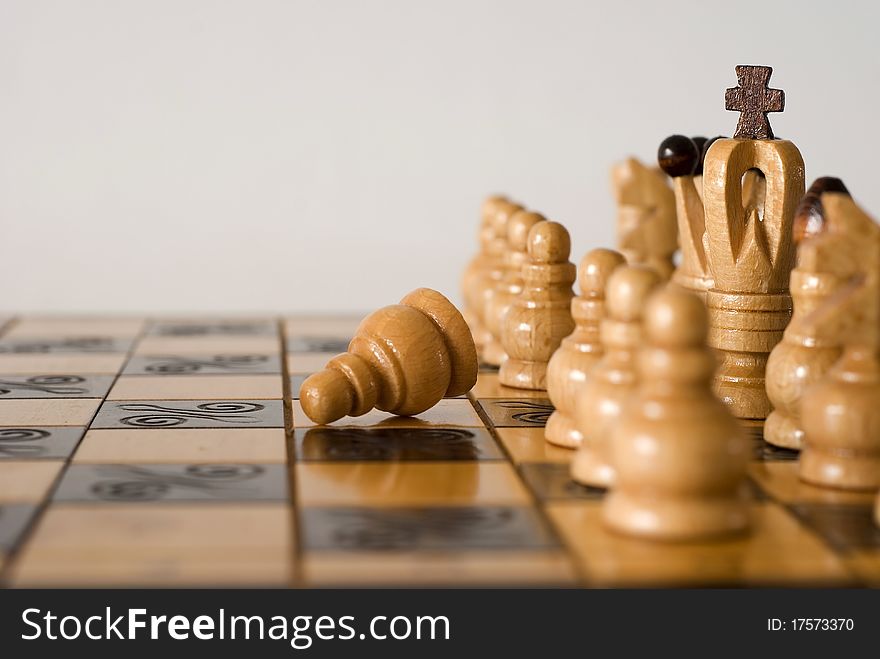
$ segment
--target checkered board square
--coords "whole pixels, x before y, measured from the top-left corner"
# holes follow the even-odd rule
[[[303,415],[297,393],[304,379],[347,346],[359,317],[244,318],[232,315],[224,318],[12,318],[0,331],[0,579],[4,586],[614,586],[880,586],[880,532],[872,520],[873,495],[817,489],[798,480],[796,452],[774,449],[762,441],[760,426],[754,427],[754,459],[750,469],[755,526],[745,537],[706,543],[650,543],[613,534],[601,524],[602,490],[580,486],[569,478],[570,451],[547,444],[542,435],[553,406],[545,394],[501,387],[496,370],[482,369],[476,387],[465,397],[445,400],[417,418],[398,418],[378,411],[318,428]]]

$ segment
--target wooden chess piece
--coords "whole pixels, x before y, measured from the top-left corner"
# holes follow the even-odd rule
[[[502,364],[499,373],[499,380],[502,385],[517,388],[539,390],[545,389],[548,362],[563,339],[573,331],[574,325],[570,310],[573,293],[572,286],[576,278],[576,268],[570,261],[570,236],[564,226],[556,222],[546,221],[535,224],[529,231],[527,248],[529,261],[523,266],[523,290],[507,311],[502,321],[501,334],[502,345],[508,357]]]
[[[487,259],[479,315],[482,326],[486,328],[486,340],[480,354],[481,361],[488,364],[498,366],[504,355],[504,351],[500,343],[500,337],[491,330],[496,326],[491,317],[491,311],[494,305],[493,300],[496,291],[505,277],[508,248],[507,230],[510,219],[518,212],[524,210],[520,205],[507,201],[501,201],[495,207],[495,212],[489,223],[491,238],[487,245]]]
[[[790,273],[794,265],[793,221],[796,208],[804,192],[804,162],[796,146],[789,141],[772,139],[765,112],[782,110],[782,91],[765,88],[771,69],[767,67],[740,67],[736,70],[742,87],[727,91],[727,109],[739,109],[742,113],[735,139],[717,139],[707,151],[704,166],[703,189],[709,268],[714,284],[707,294],[710,317],[709,345],[719,352],[720,364],[715,376],[715,392],[738,418],[765,420],[772,408],[765,388],[765,370],[769,353],[780,341],[791,316],[792,301],[788,290]],[[765,178],[766,193],[763,208],[743,206],[743,176],[751,169],[761,170]]]
[[[611,443],[612,459],[616,472],[616,486],[603,503],[603,522],[615,531],[655,540],[695,540],[742,532],[749,526],[749,502],[746,473],[752,446],[742,427],[710,390],[716,358],[706,345],[708,324],[706,308],[697,295],[672,286],[653,294],[647,304],[644,322],[645,345],[638,356],[639,383],[637,391],[615,429]]]
[[[650,168],[633,158],[629,158],[613,167],[611,179],[618,210],[617,225],[619,250],[631,265],[643,264],[653,268],[665,279],[669,279],[674,269],[673,257],[678,247],[678,232],[676,218],[676,201],[665,174],[658,169]]]
[[[625,258],[616,251],[599,248],[586,253],[579,266],[578,277],[581,295],[571,300],[571,313],[576,325],[573,333],[564,339],[549,361],[547,376],[548,395],[555,408],[546,424],[545,437],[550,443],[574,449],[581,444],[582,434],[575,421],[576,401],[588,378],[591,371],[604,353],[600,338],[600,324],[605,315],[605,289],[609,278],[614,271],[625,264]]]
[[[523,289],[522,267],[528,260],[527,246],[528,234],[532,227],[539,222],[546,221],[545,217],[537,213],[521,210],[513,214],[507,222],[507,247],[504,257],[504,271],[503,278],[497,282],[494,292],[486,301],[485,325],[493,337],[500,337],[502,319],[508,308]],[[485,345],[482,354],[482,361],[488,365],[500,366],[506,357],[503,347],[499,340],[494,339]]]
[[[300,400],[304,413],[318,424],[330,423],[347,415],[360,416],[374,408],[400,415],[416,415],[435,405],[441,398],[462,395],[471,389],[476,382],[478,368],[476,350],[469,330],[461,314],[443,295],[431,289],[420,288],[405,296],[398,305],[387,306],[371,314],[361,322],[346,352],[331,359],[324,370],[307,378],[300,389]]]
[[[799,474],[803,480],[821,486],[850,490],[875,490],[880,488],[880,226],[861,210],[848,195],[840,193],[823,193],[821,199],[826,217],[826,230],[802,243],[801,250],[844,280],[843,285],[802,321],[806,332],[819,340],[840,340],[844,346],[843,354],[822,380],[808,389],[801,400],[801,421],[804,432]]]
[[[478,351],[489,339],[488,331],[482,324],[480,319],[487,268],[489,245],[493,237],[491,221],[499,204],[509,202],[505,196],[494,195],[487,198],[484,202],[481,209],[481,221],[478,235],[479,245],[479,250],[466,267],[462,277],[461,286],[464,301],[462,314],[471,330]]]
[[[648,297],[663,282],[655,270],[646,266],[624,266],[616,269],[609,278],[606,290],[606,303],[607,315],[601,322],[600,337],[605,354],[594,367],[589,378],[579,393],[575,408],[575,419],[582,436],[582,440],[571,466],[571,477],[579,483],[595,487],[612,487],[615,475],[611,460],[611,437],[626,402],[634,393],[637,383],[636,356],[642,340],[642,314]]]
[[[702,193],[702,174],[704,147],[708,141],[704,138],[691,138],[681,135],[672,135],[662,142],[658,151],[658,163],[665,173],[672,178],[678,226],[678,240],[681,251],[680,263],[672,275],[673,282],[705,298],[707,292],[713,285],[704,245],[705,221]]]
[[[790,290],[793,300],[793,315],[780,343],[774,347],[767,362],[766,379],[767,394],[774,408],[764,424],[764,438],[769,443],[780,447],[799,450],[804,439],[800,419],[800,402],[806,390],[822,378],[843,353],[839,337],[832,337],[822,340],[804,331],[802,319],[808,316],[842,285],[843,281],[833,272],[826,271],[825,262],[816,260],[816,250],[804,250],[798,254],[798,265],[791,273]],[[793,233],[797,244],[823,230],[825,222],[820,195],[827,191],[848,193],[840,179],[823,177],[813,183],[797,209]]]

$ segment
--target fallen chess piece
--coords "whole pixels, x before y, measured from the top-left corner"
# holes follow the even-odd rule
[[[475,344],[463,316],[449,300],[435,290],[420,288],[405,296],[398,305],[385,307],[371,314],[361,322],[346,352],[331,359],[324,370],[307,378],[300,389],[300,403],[305,414],[317,424],[327,424],[346,416],[360,416],[374,408],[403,416],[416,415],[432,407],[444,397],[463,395],[476,384],[478,366]]]

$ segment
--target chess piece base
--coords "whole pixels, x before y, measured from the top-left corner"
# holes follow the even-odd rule
[[[499,367],[504,361],[506,357],[503,347],[498,341],[493,338],[482,347],[481,358],[482,362],[490,366]]]
[[[612,466],[602,459],[597,449],[593,447],[587,447],[582,443],[572,462],[571,469],[572,479],[581,484],[591,487],[607,489],[614,486],[615,472]]]
[[[766,419],[763,431],[765,441],[770,444],[777,447],[794,450],[801,450],[803,442],[804,432],[796,419],[789,415],[785,414],[779,410],[775,410]]]
[[[515,388],[531,390],[546,390],[547,382],[547,362],[534,362],[508,358],[501,364],[499,372],[499,380],[502,385]]]
[[[800,477],[804,481],[817,486],[839,489],[862,491],[874,491],[880,488],[880,454],[867,457],[863,455],[849,456],[805,448],[802,452],[800,458]]]
[[[842,351],[839,347],[810,346],[808,337],[801,337],[789,331],[770,355],[767,363],[766,386],[768,397],[775,409],[767,418],[764,428],[764,437],[767,442],[778,447],[800,450],[804,436],[799,411],[801,399],[810,387],[821,380],[841,355]]]
[[[607,498],[603,506],[603,519],[606,526],[617,532],[656,540],[677,541],[695,540],[741,534],[749,528],[750,515],[747,497],[710,499],[684,500],[649,498],[637,498],[614,490]]]
[[[880,362],[870,351],[857,349],[847,351],[826,379],[809,389],[802,402],[803,423],[806,433],[806,439],[800,458],[800,476],[802,480],[820,486],[851,490],[877,490],[880,486],[880,373]]]
[[[766,391],[766,381],[764,376],[768,355],[761,353],[735,353],[726,351],[720,353],[721,362],[716,373],[713,388],[717,397],[722,400],[733,415],[742,419],[765,419],[774,410]]]
[[[571,417],[556,409],[548,419],[545,430],[545,438],[549,443],[566,448],[576,448],[581,445],[583,438],[582,434]]]

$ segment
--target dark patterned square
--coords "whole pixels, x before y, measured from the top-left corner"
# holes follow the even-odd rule
[[[160,501],[241,501],[286,500],[288,496],[287,470],[284,465],[251,465],[231,464],[197,465],[92,465],[73,464],[66,471],[53,497],[55,501],[149,502]]]
[[[189,322],[155,321],[149,324],[147,335],[155,336],[178,337],[233,336],[263,336],[275,334],[278,330],[277,324],[273,321],[223,320],[206,320],[202,322]]]
[[[105,397],[116,376],[101,375],[0,375],[0,398],[30,399],[39,398],[101,398]]]
[[[287,351],[297,353],[343,353],[347,351],[351,338],[339,337],[299,336],[290,338],[287,340]]]
[[[535,398],[513,399],[481,399],[476,400],[495,427],[544,427],[550,415],[554,409],[549,399]]]
[[[191,356],[182,355],[156,356],[135,356],[130,359],[123,372],[126,375],[207,375],[230,374],[236,375],[259,374],[275,374],[281,372],[281,361],[277,355],[263,354],[219,354],[203,356],[199,355]]]
[[[215,428],[284,427],[282,400],[180,401],[148,400],[143,401],[105,401],[91,425],[94,429],[119,428]]]
[[[8,339],[0,340],[0,354],[47,354],[70,353],[125,353],[131,348],[132,340],[112,337],[72,337],[70,338],[32,339]]]
[[[295,430],[295,443],[297,459],[307,461],[443,461],[504,460],[503,454],[488,431],[480,428],[428,428],[319,427]]]
[[[522,507],[495,507],[361,508],[309,507],[301,510],[300,520],[304,549],[313,551],[332,550],[355,551],[409,551],[490,550],[555,548],[560,545],[552,532],[533,509]]]
[[[791,511],[807,526],[817,533],[833,548],[839,551],[847,551],[865,549],[880,549],[880,530],[873,519],[873,510],[871,506],[833,504],[797,504],[790,507]]]
[[[519,466],[522,477],[538,498],[542,500],[576,499],[597,500],[603,498],[606,491],[603,489],[582,485],[572,480],[570,473],[570,465],[563,463],[524,463]]]
[[[84,434],[85,428],[79,427],[0,427],[0,460],[7,459],[65,459],[70,456]]]
[[[0,506],[0,552],[9,552],[14,549],[27,529],[33,517],[37,510],[37,506],[30,504],[5,504]]]

